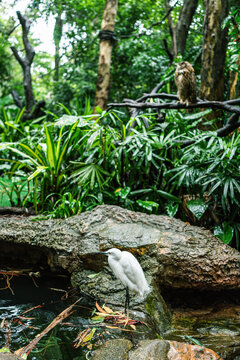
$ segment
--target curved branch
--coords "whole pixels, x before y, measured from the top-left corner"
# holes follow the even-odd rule
[[[174,94],[169,94],[163,93],[157,94],[153,92],[158,90],[162,85],[162,81],[160,84],[155,87],[152,93],[148,94],[144,94],[142,97],[135,101],[130,99],[124,99],[124,103],[112,103],[108,104],[108,109],[116,107],[124,107],[133,108],[136,114],[138,113],[138,109],[144,109],[148,108],[157,109],[183,109],[204,108],[221,109],[226,111],[232,113],[232,114],[225,126],[216,131],[218,137],[223,137],[227,135],[239,127],[240,127],[240,123],[239,119],[240,113],[240,107],[234,106],[235,105],[240,105],[240,99],[235,99],[224,101],[225,102],[203,100],[198,98],[197,103],[188,105],[182,104],[177,102],[178,96]],[[159,103],[155,103],[143,102],[150,98],[156,98],[163,99],[176,100],[173,102]],[[181,143],[182,146],[186,146],[194,143],[196,141],[194,140],[185,140],[187,141],[176,140],[176,143]]]
[[[22,15],[20,11],[17,11],[17,15],[20,23],[22,27],[22,37],[26,54],[25,60],[24,61],[25,63],[28,62],[30,66],[31,65],[33,61],[34,55],[35,57],[35,52],[28,38],[28,34],[30,29],[30,24],[31,24],[28,18],[27,17]]]
[[[23,60],[20,56],[15,46],[12,46],[10,47],[16,59],[19,63],[24,70],[25,65]]]
[[[143,109],[149,108],[158,109],[184,109],[205,108],[220,109],[225,110],[229,112],[239,114],[240,116],[240,108],[236,107],[237,106],[232,106],[227,103],[222,102],[218,101],[209,101],[206,100],[202,101],[198,101],[197,103],[188,105],[174,102],[166,103],[146,103],[140,102],[142,103],[136,102],[112,103],[108,104],[108,109],[110,109],[114,107],[131,107]],[[154,95],[150,97],[155,97]],[[159,95],[161,94],[156,94]],[[160,96],[155,96],[158,97]]]
[[[226,136],[239,127],[240,127],[240,121],[238,121],[230,123],[230,119],[229,121],[225,126],[221,128],[216,131],[218,137],[224,137]],[[185,146],[191,145],[195,142],[194,138],[193,140],[182,140],[184,141],[179,140],[175,140],[175,142],[181,144],[183,148],[184,147],[187,147]],[[206,140],[210,138],[211,137],[207,137]],[[235,116],[236,116],[236,114],[232,115]],[[238,120],[238,116],[237,114],[237,118]]]
[[[20,23],[22,27],[22,37],[24,45],[25,54],[25,58],[22,58],[19,54],[17,49],[13,46],[11,46],[11,49],[16,59],[22,67],[24,79],[24,90],[26,102],[26,111],[31,112],[31,110],[35,103],[35,100],[32,87],[31,70],[31,65],[33,61],[35,54],[35,52],[28,38],[28,34],[30,29],[30,22],[27,17],[22,15],[19,11],[17,11],[17,15]]]

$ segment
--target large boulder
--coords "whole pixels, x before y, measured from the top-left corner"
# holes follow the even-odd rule
[[[101,272],[105,277],[104,284],[101,277],[101,291],[109,291],[109,280],[117,289],[122,286],[113,284],[111,273],[108,269],[105,257],[96,254],[103,250],[114,247],[130,251],[138,258],[150,281],[154,280],[154,284],[167,288],[192,288],[203,290],[240,289],[240,252],[224,244],[209,231],[199,227],[193,226],[176,219],[165,216],[149,215],[131,211],[115,206],[102,205],[97,207],[93,210],[64,220],[37,220],[33,217],[29,218],[4,217],[0,218],[0,259],[12,258],[27,263],[47,265],[53,270],[63,269],[72,274],[75,282],[79,274],[85,287],[92,288],[95,294],[94,284],[98,282],[87,276],[88,274]]]

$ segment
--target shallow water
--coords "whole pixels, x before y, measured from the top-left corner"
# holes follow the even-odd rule
[[[168,291],[168,300],[171,304],[171,308],[173,315],[172,327],[165,337],[171,340],[192,342],[196,341],[204,346],[213,350],[219,354],[222,359],[227,360],[240,360],[240,302],[239,291],[211,292],[199,292],[185,289],[185,290]]]
[[[64,320],[62,323],[56,326],[43,337],[29,355],[27,360],[84,360],[90,358],[91,350],[86,347],[73,348],[74,340],[79,333],[88,328],[96,327],[95,339],[90,342],[94,344],[92,350],[94,350],[106,340],[115,338],[124,337],[137,340],[155,338],[156,334],[154,328],[139,324],[137,326],[137,331],[126,331],[119,329],[109,329],[99,324],[91,324],[90,318],[92,313],[95,308],[95,303],[88,298],[81,296],[77,290],[69,287],[69,279],[65,277],[35,279],[34,282],[30,277],[14,276],[10,282],[11,289],[3,289],[6,285],[6,278],[0,279],[0,317],[0,324],[5,318],[5,326],[0,329],[0,348],[4,346],[9,340],[11,351],[15,351],[20,348],[24,347],[48,326],[56,316],[80,298],[82,298],[74,308],[75,312]],[[147,321],[141,317],[143,313],[130,312],[131,318],[138,319],[142,321]],[[32,310],[24,314],[25,310],[33,309]],[[68,293],[68,298],[65,297],[66,293]],[[26,319],[21,319],[22,315]],[[6,320],[9,326],[6,326]]]
[[[12,292],[8,289],[0,290],[0,321],[6,325],[0,329],[0,347],[3,347],[7,341],[10,343],[10,349],[13,351],[25,346],[38,334],[45,329],[58,314],[77,300],[80,296],[78,293],[71,297],[72,291],[69,292],[69,299],[64,298],[65,293],[64,290],[69,291],[68,284],[68,279],[63,277],[51,279],[36,279],[34,283],[30,277],[13,277],[10,282]],[[83,348],[73,349],[73,342],[78,333],[86,328],[88,323],[88,318],[91,314],[92,309],[87,307],[86,301],[80,301],[75,308],[76,312],[72,315],[64,320],[63,324],[59,324],[43,337],[28,357],[29,360],[74,360],[86,359],[89,350]],[[0,281],[1,288],[7,287],[5,278]],[[42,306],[23,314],[27,310],[34,308],[39,305]],[[19,316],[25,317],[25,319],[19,318]]]

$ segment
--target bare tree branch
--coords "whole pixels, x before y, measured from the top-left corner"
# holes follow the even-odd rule
[[[29,63],[30,66],[32,62],[35,55],[35,52],[30,42],[29,41],[28,36],[31,24],[29,19],[21,14],[20,11],[17,11],[17,15],[20,23],[22,27],[22,37],[25,50],[26,54],[24,61]]]
[[[184,104],[174,102],[166,103],[144,103],[132,102],[116,103],[112,103],[108,104],[108,109],[110,109],[114,107],[132,107],[140,109],[152,108],[155,109],[190,109],[199,108],[199,107],[203,108],[222,109],[232,113],[235,113],[240,115],[240,108],[228,104],[224,102],[216,101],[210,101],[204,100],[206,101],[200,101],[194,104],[189,104],[188,106]],[[151,97],[160,97],[158,96],[154,96],[154,95]],[[162,94],[158,94],[156,95],[160,95]]]
[[[178,22],[176,28],[176,30],[177,52],[182,54],[183,56],[185,48],[189,30],[195,12],[198,4],[198,0],[185,0],[181,9],[179,16]]]
[[[162,24],[165,20],[170,14],[174,8],[177,4],[179,0],[175,0],[177,1],[172,5],[174,6],[169,7],[166,13],[161,20],[152,24],[148,27],[145,29],[147,30],[141,33],[137,33],[122,35],[119,36],[120,39],[125,39],[133,37],[138,38],[142,36],[151,35],[153,35],[148,33],[148,30],[150,30],[154,27]]]
[[[239,115],[240,117],[240,107],[235,105],[240,105],[240,99],[227,100],[222,102],[218,101],[213,101],[203,100],[198,98],[197,103],[188,105],[182,104],[177,102],[178,96],[174,94],[169,94],[163,93],[157,94],[153,92],[149,94],[144,94],[142,97],[135,101],[130,99],[125,99],[123,103],[112,103],[108,104],[108,109],[111,109],[115,107],[125,107],[134,109],[134,115],[137,116],[139,110],[148,108],[155,109],[187,109],[200,108],[221,109],[226,111],[232,113],[226,125],[216,131],[218,137],[223,137],[229,134],[240,126]],[[156,98],[163,99],[176,100],[173,102],[158,103],[148,102],[143,102],[150,98]],[[184,146],[190,145],[195,142],[195,139],[183,141],[178,140],[175,142],[180,143]],[[154,88],[158,90],[158,86]]]
[[[13,99],[16,106],[21,109],[22,107],[23,109],[23,104],[18,94],[15,90],[12,90],[11,94],[12,94]]]
[[[22,27],[22,37],[24,45],[25,53],[26,54],[24,58],[22,58],[19,54],[17,50],[14,46],[10,47],[16,59],[19,63],[21,66],[23,70],[24,80],[24,88],[26,103],[26,111],[31,112],[32,108],[35,104],[35,100],[32,87],[31,72],[31,65],[33,61],[34,55],[35,57],[35,52],[28,38],[28,35],[30,27],[30,22],[26,16],[20,15],[22,14],[18,11],[17,10],[17,15],[20,23]]]
[[[17,47],[12,46],[10,47],[17,61],[18,61],[22,68],[24,68],[24,62],[22,58],[20,56],[16,48]]]

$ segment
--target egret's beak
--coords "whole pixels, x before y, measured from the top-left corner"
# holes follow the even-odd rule
[[[102,254],[107,255],[107,253],[105,252],[98,252],[95,254]]]

